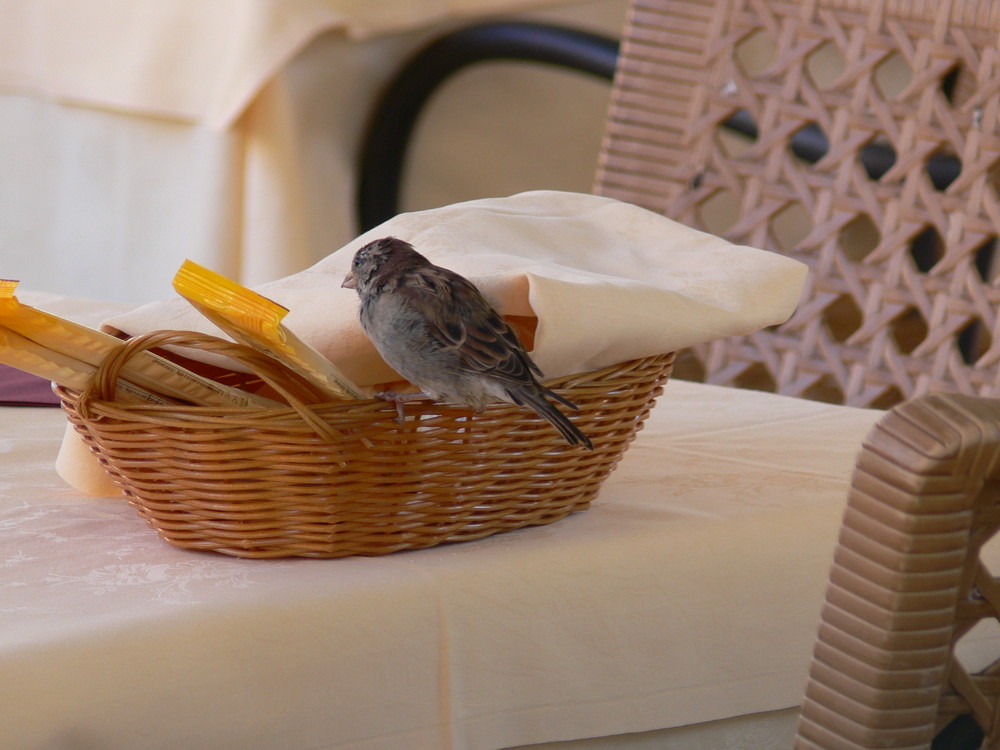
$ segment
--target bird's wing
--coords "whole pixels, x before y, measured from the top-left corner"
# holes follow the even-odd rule
[[[528,384],[534,381],[532,374],[540,378],[542,373],[528,356],[514,331],[493,309],[474,285],[458,274],[438,267],[433,274],[418,274],[417,282],[405,285],[398,290],[419,299],[420,309],[427,310],[427,332],[439,347],[455,351],[459,356],[460,367],[470,372],[490,375],[515,384]]]

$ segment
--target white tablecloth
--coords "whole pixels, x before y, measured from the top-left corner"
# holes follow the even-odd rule
[[[91,0],[0,0],[0,277],[16,278],[35,289],[139,304],[169,295],[169,280],[186,257],[249,285],[279,278],[307,267],[357,234],[353,215],[359,142],[378,93],[403,60],[427,40],[466,22],[524,14],[618,34],[626,0],[379,0]],[[447,85],[422,121],[405,187],[404,208],[425,208],[465,199],[543,188],[589,191],[610,87],[582,77],[505,65],[470,71]]]
[[[590,510],[554,524],[469,543],[372,559],[249,561],[177,550],[160,541],[121,498],[83,498],[61,482],[52,466],[65,423],[59,410],[9,407],[0,410],[0,720],[8,748],[305,748],[436,750],[445,747],[478,750],[694,725],[777,711],[788,727],[801,694],[850,471],[859,444],[879,413],[672,380],[647,425]],[[108,308],[25,294],[27,302],[92,321],[109,313]]]

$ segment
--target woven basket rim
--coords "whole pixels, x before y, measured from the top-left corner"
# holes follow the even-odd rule
[[[79,404],[85,400],[96,415],[125,419],[142,415],[152,418],[168,415],[188,414],[200,416],[220,416],[243,415],[257,412],[278,419],[293,416],[299,412],[292,404],[271,407],[253,406],[227,406],[184,404],[158,404],[139,402],[127,402],[99,397],[95,390],[77,390],[55,384],[52,389],[62,399]],[[633,369],[670,363],[673,359],[674,353],[665,353],[631,359],[591,370],[560,376],[542,381],[545,387],[557,391],[594,387],[602,378]],[[384,399],[374,397],[366,399],[330,400],[307,404],[310,409],[327,411],[383,411],[394,406]],[[471,412],[470,408],[428,400],[420,403],[433,404],[436,409],[465,413]],[[510,408],[514,405],[499,402],[485,406],[485,411]]]

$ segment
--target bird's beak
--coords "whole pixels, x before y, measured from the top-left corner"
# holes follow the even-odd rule
[[[348,272],[343,281],[341,285],[341,288],[356,289],[356,280],[354,272]]]

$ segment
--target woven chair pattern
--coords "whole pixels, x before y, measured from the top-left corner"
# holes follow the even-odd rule
[[[996,627],[1000,605],[1000,584],[979,558],[981,549],[1000,529],[1000,400],[936,394],[909,401],[890,412],[870,433],[856,464],[799,725],[796,748],[928,748],[937,732],[958,715],[971,715],[987,737],[983,747],[1000,747],[1000,661],[973,674],[963,662],[961,640],[978,624],[986,620]]]
[[[626,28],[595,192],[641,205],[734,241],[789,254],[812,267],[798,312],[782,326],[696,348],[697,376],[713,383],[753,387],[834,402],[886,408],[909,397],[932,391],[1000,395],[1000,333],[997,329],[1000,213],[1000,5],[987,1],[817,0],[635,0]],[[737,136],[722,124],[742,120],[747,136]]]

